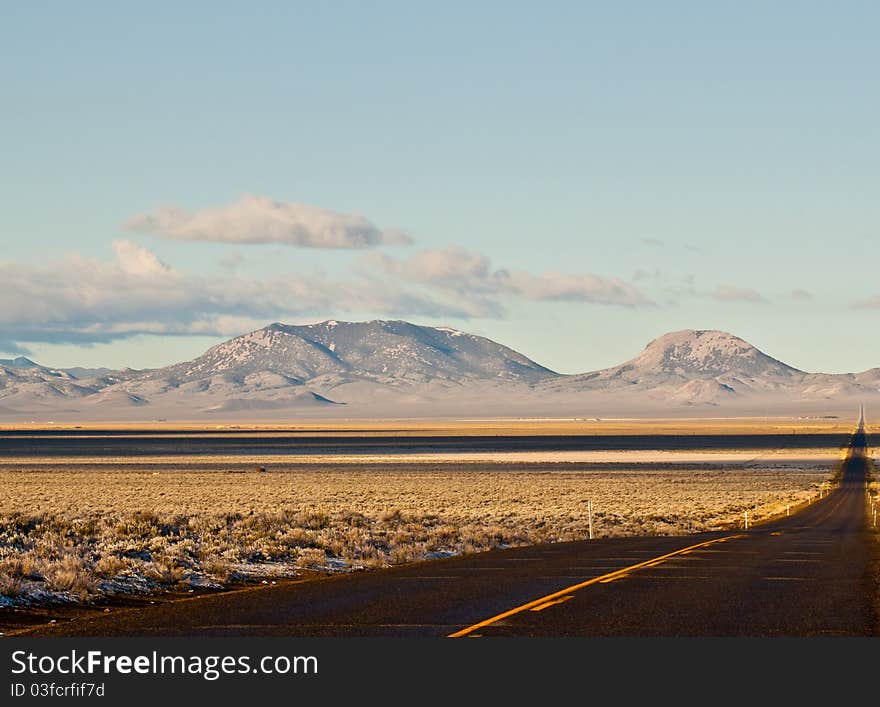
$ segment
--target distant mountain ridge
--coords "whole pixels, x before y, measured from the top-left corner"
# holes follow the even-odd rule
[[[34,368],[43,368],[40,365],[25,357],[21,356],[14,359],[0,359],[0,366],[8,368],[17,368],[21,369]]]
[[[513,350],[487,339],[451,329],[421,326],[402,321],[343,322],[332,320],[317,324],[297,326],[277,323],[217,345],[195,360],[162,369],[162,374],[178,377],[183,380],[233,372],[244,375],[268,371],[290,377],[300,382],[322,376],[354,376],[385,380],[394,378],[415,381],[438,379],[457,380],[491,378],[531,381],[556,374]]]
[[[152,370],[49,369],[23,357],[0,361],[0,417],[44,415],[108,419],[235,417],[336,416],[562,415],[660,414],[694,410],[814,411],[873,397],[880,400],[880,368],[855,374],[807,373],[777,360],[737,336],[718,330],[681,330],[653,339],[638,356],[617,366],[582,374],[562,375],[495,341],[447,327],[428,327],[397,320],[360,322],[328,321],[307,325],[273,324],[216,345],[192,360]]]

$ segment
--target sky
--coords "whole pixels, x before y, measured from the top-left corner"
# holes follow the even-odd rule
[[[562,373],[581,372],[621,363],[662,333],[686,328],[728,330],[789,364],[809,371],[846,372],[880,366],[880,284],[876,264],[880,255],[880,92],[877,87],[879,5],[866,2],[348,2],[0,2],[0,156],[0,356],[26,355],[47,366],[155,367],[193,358],[215,343],[277,321],[396,319],[454,327],[495,339]]]

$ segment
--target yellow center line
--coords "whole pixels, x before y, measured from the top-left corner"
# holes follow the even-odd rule
[[[737,534],[706,541],[677,550],[615,571],[610,573],[592,578],[526,603],[448,635],[451,638],[455,638],[467,636],[475,631],[522,612],[550,603],[571,593],[600,582],[605,583],[620,578],[633,571],[700,548],[745,536]]]
[[[542,611],[548,607],[563,603],[574,598],[571,594],[557,599],[540,604],[532,608],[531,611],[536,612]]]

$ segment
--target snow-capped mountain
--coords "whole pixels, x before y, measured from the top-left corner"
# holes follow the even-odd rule
[[[426,382],[440,380],[455,382],[483,379],[532,382],[555,374],[513,350],[487,339],[451,329],[420,326],[402,321],[341,322],[327,321],[319,324],[296,326],[277,323],[215,346],[195,360],[156,371],[154,375],[182,381],[201,379],[217,375],[245,376],[271,372],[299,382],[330,376],[363,378],[384,382]]]
[[[66,371],[47,368],[23,358],[18,358],[11,362],[5,361],[0,362],[0,403],[6,408],[16,409],[20,406],[30,409],[42,406],[53,406],[71,399],[80,399],[98,392],[104,386],[88,381],[81,381]]]
[[[19,356],[14,359],[0,359],[0,367],[9,368],[21,369],[38,368],[42,368],[42,366],[23,356]]]
[[[714,376],[739,376],[754,378],[768,375],[790,378],[804,373],[769,356],[742,339],[726,332],[713,330],[684,330],[664,335],[649,343],[641,354],[623,365],[640,372],[702,378]]]
[[[402,321],[328,322],[298,326],[276,323],[214,346],[196,359],[156,370],[114,372],[91,380],[100,383],[100,392],[88,399],[87,404],[129,408],[150,405],[176,408],[185,406],[193,412],[214,413],[292,409],[314,409],[355,402],[360,408],[376,402],[387,406],[426,403],[455,394],[467,396],[480,385],[526,385],[558,375],[511,349],[490,340],[450,328],[421,326]]]
[[[708,403],[731,399],[738,394],[773,391],[799,384],[807,374],[768,355],[742,339],[726,332],[714,330],[683,330],[664,335],[650,342],[638,356],[620,365],[590,373],[574,375],[548,384],[547,388],[583,391],[604,389],[609,390],[639,390],[646,393],[662,394],[671,400],[687,403]]]
[[[50,369],[23,358],[0,361],[0,420],[39,416],[84,419],[200,419],[220,416],[257,419],[305,416],[403,417],[410,416],[563,416],[662,415],[721,409],[746,414],[812,413],[848,409],[857,401],[880,401],[880,368],[853,374],[808,373],[787,365],[732,334],[709,330],[685,330],[658,337],[633,359],[617,366],[577,375],[561,375],[494,341],[450,328],[421,326],[402,321],[326,322],[308,325],[273,324],[215,346],[191,361],[151,370]]]

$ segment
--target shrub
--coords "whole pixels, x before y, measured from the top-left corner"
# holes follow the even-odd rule
[[[106,555],[95,562],[93,569],[95,574],[100,577],[113,577],[119,574],[128,568],[126,561],[121,558],[114,555]]]
[[[12,598],[18,597],[22,592],[23,583],[21,578],[7,573],[0,569],[0,596]]]
[[[326,561],[326,555],[324,550],[313,548],[305,548],[300,550],[296,560],[296,565],[305,568],[315,568],[322,567]]]
[[[173,585],[178,583],[182,580],[184,573],[184,568],[176,564],[170,560],[159,560],[148,563],[144,568],[143,573],[145,577],[163,585]]]

